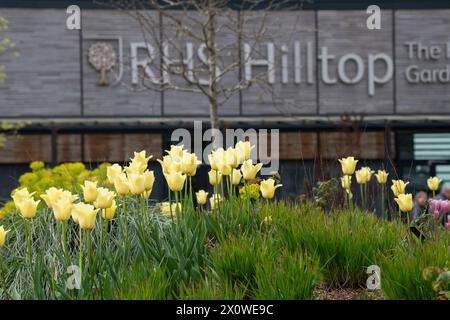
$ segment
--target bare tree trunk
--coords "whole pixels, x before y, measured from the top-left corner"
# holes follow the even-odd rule
[[[216,37],[216,9],[214,4],[214,0],[209,0],[208,4],[208,8],[207,45],[209,52],[209,95],[210,115],[211,129],[219,129],[218,110],[218,104],[217,81],[217,60]]]

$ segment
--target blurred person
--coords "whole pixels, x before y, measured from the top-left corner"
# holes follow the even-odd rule
[[[441,187],[441,192],[434,198],[437,200],[450,200],[450,183],[446,182],[448,183],[443,184],[442,189]]]
[[[410,218],[410,222],[414,222],[418,217],[422,215],[425,210],[426,210],[428,201],[428,196],[426,192],[420,191],[415,195],[414,200],[413,207],[409,217]]]

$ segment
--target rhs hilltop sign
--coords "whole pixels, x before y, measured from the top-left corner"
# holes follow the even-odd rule
[[[258,78],[257,83],[230,97],[219,111],[222,116],[237,118],[253,117],[302,118],[309,116],[328,116],[346,114],[383,115],[450,115],[450,34],[450,10],[382,10],[381,30],[369,30],[366,26],[366,14],[359,11],[325,11],[274,11],[268,15],[264,35],[255,41],[254,34],[258,27],[258,12],[244,13],[253,16],[243,26],[242,38],[226,28],[216,36],[218,45],[228,48],[221,57],[217,72],[221,73],[231,64],[238,64],[236,70],[226,73],[220,80],[221,89],[231,87],[242,81]],[[8,83],[0,88],[0,111],[3,117],[163,117],[187,118],[192,117],[206,117],[209,112],[208,100],[202,94],[173,89],[152,91],[147,88],[169,83],[175,86],[186,86],[185,79],[161,69],[161,64],[175,70],[183,67],[189,80],[208,86],[207,73],[194,74],[193,70],[204,65],[207,60],[204,44],[197,43],[191,39],[179,38],[169,22],[161,18],[158,32],[177,41],[155,43],[142,35],[140,26],[129,15],[113,10],[83,10],[83,31],[81,39],[77,32],[58,27],[60,18],[53,9],[2,9],[2,15],[11,22],[7,34],[16,44],[22,56],[5,62],[9,76]],[[184,59],[180,59],[178,52],[183,52]],[[157,18],[158,12],[149,12]]]

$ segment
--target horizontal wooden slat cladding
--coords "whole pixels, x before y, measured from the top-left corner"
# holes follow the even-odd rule
[[[64,162],[82,162],[82,138],[81,134],[61,134],[57,136],[57,160],[59,163]]]
[[[369,159],[373,160],[380,159],[384,159],[385,155],[384,146],[384,131],[375,131],[373,132],[323,132],[319,133],[320,139],[320,156],[325,159],[335,159],[347,156],[352,156],[363,159]],[[390,143],[391,157],[395,158],[394,149],[394,135],[390,134]]]
[[[162,134],[84,134],[84,153],[86,162],[101,162],[105,161],[112,162],[117,162],[126,161],[133,156],[134,151],[146,150],[148,154],[154,155],[152,160],[162,157]]]
[[[280,141],[279,145],[280,149],[280,160],[289,160],[314,159],[317,154],[317,134],[314,132],[280,132]]]
[[[50,135],[38,134],[33,135],[10,135],[6,136],[6,140],[4,146],[0,148],[0,163],[29,163],[33,161],[39,161],[50,162],[51,158],[51,139]]]

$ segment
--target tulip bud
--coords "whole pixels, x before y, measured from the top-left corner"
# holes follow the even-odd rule
[[[103,210],[102,211],[102,218],[106,220],[111,220],[114,218],[117,207],[116,202],[117,201],[113,200],[112,204],[110,207]]]
[[[205,205],[207,201],[208,192],[206,192],[203,190],[199,190],[196,194],[197,203],[200,205]]]
[[[95,209],[93,205],[82,203],[78,203],[74,205],[73,204],[72,212],[72,216],[75,222],[79,224],[80,228],[85,230],[89,230],[94,228],[96,219],[96,215],[99,209]]]
[[[53,208],[54,214],[56,221],[67,221],[70,219],[71,215],[72,207],[73,207],[72,203],[68,197],[61,197],[59,200],[54,203],[53,204]]]
[[[114,164],[111,166],[107,167],[107,176],[109,183],[113,184],[114,182],[118,177],[120,175],[123,173],[123,168],[118,164]]]
[[[231,180],[233,185],[239,185],[241,181],[242,177],[241,171],[237,169],[233,169],[232,172],[232,178]]]
[[[163,215],[171,215],[171,214],[175,217],[178,209],[178,212],[181,212],[181,203],[174,203],[170,204],[169,202],[161,202],[163,203],[159,203],[158,206],[160,210]]]
[[[275,180],[271,178],[268,179],[264,180],[263,180],[260,185],[260,190],[263,198],[267,199],[271,199],[274,197],[275,191],[278,188],[282,186],[282,184],[275,185]]]
[[[212,186],[215,186],[221,183],[222,181],[222,173],[219,171],[217,171],[213,169],[208,172],[209,182]]]
[[[91,203],[95,201],[97,197],[98,192],[97,189],[97,182],[88,181],[86,180],[82,186],[83,192],[84,201],[88,203]]]
[[[386,184],[387,182],[387,178],[389,174],[384,170],[379,170],[378,169],[377,174],[375,174],[377,181],[380,184]]]
[[[134,195],[138,195],[142,194],[145,190],[145,180],[144,175],[140,174],[133,173],[128,175],[128,185],[130,192]]]
[[[263,163],[258,163],[254,165],[252,164],[252,160],[250,159],[245,161],[244,162],[241,167],[241,171],[243,175],[244,180],[251,180],[255,179],[257,174],[261,169],[263,165],[261,164]]]
[[[397,197],[401,194],[404,194],[405,192],[406,186],[410,183],[408,182],[405,183],[405,182],[401,180],[392,180],[392,184],[391,189],[395,197]]]
[[[428,187],[431,191],[435,191],[439,189],[439,186],[442,180],[436,177],[429,177],[427,180],[427,185]]]
[[[122,174],[118,175],[114,181],[114,187],[117,193],[122,196],[128,195],[130,191],[127,177],[123,172]]]
[[[412,209],[413,205],[412,194],[399,194],[397,198],[394,199],[397,203],[399,207],[402,212],[410,212]]]
[[[222,202],[223,200],[220,194],[213,194],[210,198],[210,202],[211,210],[213,210],[217,209]]]
[[[145,190],[147,191],[151,191],[153,187],[153,185],[155,181],[154,172],[152,171],[147,171],[149,170],[145,171],[143,175],[144,177],[144,182]]]
[[[94,205],[96,208],[105,209],[111,207],[113,203],[113,201],[115,197],[115,192],[111,191],[108,189],[101,187],[97,189],[98,192],[96,200],[94,201]]]
[[[353,174],[355,171],[358,160],[355,160],[354,157],[346,157],[348,158],[344,158],[337,160],[340,162],[342,169],[343,174],[346,175],[353,175]]]
[[[250,142],[248,141],[240,141],[235,145],[236,153],[237,151],[237,156],[239,160],[239,163],[243,163],[242,162],[250,159],[251,151],[255,146],[251,146]]]
[[[23,200],[18,204],[18,207],[19,211],[23,218],[27,219],[31,219],[35,218],[37,210],[37,207],[40,202],[40,200],[36,201],[32,198],[28,198]]]
[[[178,192],[182,190],[186,179],[186,175],[179,172],[172,172],[170,173],[165,173],[164,175],[165,177],[170,190],[174,192]]]
[[[3,226],[0,226],[0,248],[4,246],[6,240],[6,236],[9,231],[10,230],[5,230]]]

